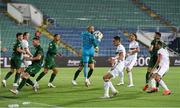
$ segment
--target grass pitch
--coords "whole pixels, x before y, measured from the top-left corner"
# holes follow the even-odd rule
[[[103,82],[102,77],[109,68],[96,68],[91,78],[92,85],[88,88],[84,86],[83,71],[77,80],[79,86],[72,86],[71,81],[77,68],[60,68],[59,73],[54,82],[57,87],[55,88],[48,88],[47,86],[50,76],[50,72],[39,82],[40,86],[38,93],[34,93],[31,86],[25,86],[20,92],[17,96],[16,96],[9,92],[9,90],[12,86],[12,82],[14,79],[14,75],[10,77],[10,78],[7,82],[7,88],[0,87],[0,107],[6,107],[10,104],[19,104],[20,107],[77,107],[180,107],[180,67],[171,67],[169,71],[164,78],[164,80],[173,93],[168,96],[163,96],[162,93],[163,91],[161,87],[158,93],[149,94],[141,90],[144,85],[145,81],[144,75],[145,77],[146,68],[135,67],[133,70],[133,76],[135,87],[127,88],[127,74],[125,73],[125,86],[115,86],[120,93],[116,97],[109,99],[100,99],[101,96],[103,96]],[[2,79],[9,69],[1,69],[1,73],[0,75]],[[119,78],[112,80],[114,85],[118,83]],[[36,77],[39,75],[37,73]]]

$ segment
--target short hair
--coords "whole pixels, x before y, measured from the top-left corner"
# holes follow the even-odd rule
[[[38,40],[39,42],[39,38],[38,37],[34,37],[33,40]]]
[[[160,36],[161,38],[161,33],[159,32],[155,32],[155,34]]]
[[[157,44],[161,46],[163,46],[163,42],[162,41],[158,41]]]
[[[91,27],[95,27],[93,25],[89,25],[87,28],[88,31]]]
[[[121,41],[120,36],[114,36],[113,38],[116,40]]]
[[[30,32],[24,32],[23,35],[24,36],[28,34]]]
[[[60,34],[54,34],[54,37],[56,37]]]
[[[23,34],[19,32],[16,34],[16,38],[19,38],[17,37]]]
[[[135,37],[137,41],[137,37],[136,33],[130,33],[135,36]]]

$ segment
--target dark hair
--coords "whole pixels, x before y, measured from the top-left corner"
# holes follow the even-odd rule
[[[130,33],[135,36],[135,37],[137,41],[137,37],[136,33]]]
[[[161,33],[159,32],[155,32],[155,34],[160,36],[161,38]]]
[[[121,41],[120,36],[114,36],[113,38],[116,40]]]
[[[24,32],[23,35],[24,36],[28,34],[30,32]]]
[[[16,38],[19,38],[17,37],[23,34],[19,32],[16,34]]]
[[[163,46],[163,42],[162,41],[158,41],[157,44],[161,46]]]
[[[39,38],[38,37],[34,37],[33,40],[39,40]]]
[[[54,34],[54,37],[56,37],[60,34]]]

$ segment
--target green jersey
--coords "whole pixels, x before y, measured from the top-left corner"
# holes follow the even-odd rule
[[[41,66],[43,62],[44,54],[43,50],[40,45],[34,48],[36,49],[36,50],[33,56],[34,57],[35,57],[40,54],[41,55],[41,59],[40,60],[32,61],[32,65],[36,65]]]
[[[151,56],[156,56],[157,55],[158,47],[157,49],[157,44],[159,40],[154,39],[151,43],[152,46],[153,44],[153,48],[151,52],[150,51]]]
[[[58,51],[58,46],[56,42],[55,41],[51,41],[49,44],[49,45],[47,53],[47,57],[49,58],[49,57],[54,59],[54,58]]]
[[[13,46],[13,49],[12,58],[19,59],[21,59],[22,55],[23,54],[19,52],[18,53],[17,48],[21,48],[22,50],[22,46],[21,41],[17,40],[16,41]]]

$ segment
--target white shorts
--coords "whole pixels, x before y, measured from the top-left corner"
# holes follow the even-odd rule
[[[32,64],[32,61],[23,61],[21,65],[21,67],[27,67]]]
[[[124,61],[121,61],[119,62],[109,70],[109,72],[113,77],[114,78],[119,75],[119,73],[123,72],[124,66]]]
[[[153,73],[159,73],[157,74],[161,76],[162,77],[163,77],[165,73],[169,70],[169,65],[161,65],[163,66],[159,66],[158,69]]]
[[[132,59],[134,60],[126,60],[125,63],[125,68],[129,68],[131,70],[136,63],[136,59]]]

